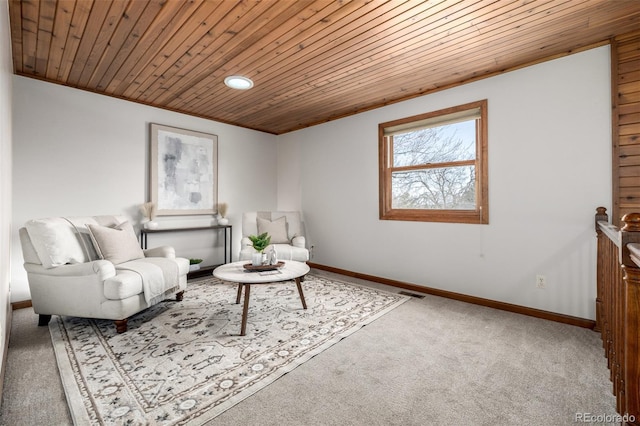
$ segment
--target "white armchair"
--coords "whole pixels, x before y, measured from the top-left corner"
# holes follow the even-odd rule
[[[28,221],[19,232],[34,312],[39,315],[39,325],[47,325],[52,315],[59,315],[114,320],[118,333],[126,331],[129,317],[171,296],[181,301],[186,287],[189,261],[183,258],[176,258],[174,248],[167,246],[141,250],[133,226],[124,218],[116,216],[96,216],[92,217],[48,218]]]
[[[247,237],[251,235],[257,235],[268,232],[271,237],[271,243],[275,247],[278,259],[283,260],[291,260],[305,262],[309,260],[309,251],[306,247],[306,240],[304,230],[304,223],[301,213],[297,211],[275,211],[271,212],[249,212],[243,213],[242,220],[242,229],[241,250],[239,256],[239,260],[250,260],[252,256],[257,251],[253,248],[251,240]]]

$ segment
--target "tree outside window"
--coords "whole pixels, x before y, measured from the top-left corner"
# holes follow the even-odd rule
[[[487,146],[486,114],[487,100],[469,104],[391,122],[379,124],[380,144],[380,219],[472,223],[488,223]]]

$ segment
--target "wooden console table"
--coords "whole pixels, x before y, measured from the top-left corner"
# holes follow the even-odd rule
[[[140,243],[142,249],[146,249],[147,245],[148,235],[151,234],[173,232],[203,231],[210,230],[224,230],[224,259],[223,263],[231,263],[232,259],[232,225],[213,225],[211,226],[189,227],[170,228],[152,229],[141,229],[140,234]],[[197,270],[189,273],[189,277],[201,276],[205,275],[215,268],[218,264],[213,266],[204,266]]]

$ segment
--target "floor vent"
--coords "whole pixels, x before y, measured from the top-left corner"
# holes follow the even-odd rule
[[[422,299],[426,296],[425,295],[417,294],[405,291],[400,291],[399,294],[409,296],[416,298]]]

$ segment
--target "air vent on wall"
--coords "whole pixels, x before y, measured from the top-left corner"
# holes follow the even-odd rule
[[[410,296],[416,298],[422,299],[426,296],[425,295],[417,294],[405,291],[400,291],[399,294]]]

